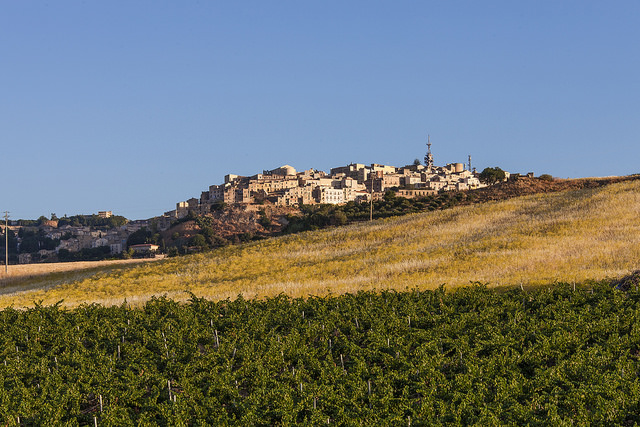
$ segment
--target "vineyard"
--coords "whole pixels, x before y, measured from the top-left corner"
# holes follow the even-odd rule
[[[86,305],[71,309],[40,304],[25,310],[7,308],[0,312],[0,413],[1,425],[164,425],[400,425],[567,425],[571,424],[630,425],[640,424],[640,293],[634,284],[626,292],[602,283],[583,288],[562,284],[526,292],[520,288],[498,291],[479,285],[456,290],[360,292],[355,294],[294,299],[282,295],[261,300],[236,299],[213,302],[194,296],[185,304],[162,297],[149,300],[143,307]]]

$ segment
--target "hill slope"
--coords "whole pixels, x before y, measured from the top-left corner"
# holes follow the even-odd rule
[[[563,281],[578,283],[621,276],[637,269],[640,256],[640,181],[635,180],[607,186],[528,196],[428,213],[418,214],[315,232],[304,233],[238,246],[228,247],[208,253],[173,259],[87,278],[41,291],[33,291],[1,296],[0,306],[15,305],[20,307],[42,299],[46,304],[65,299],[65,305],[73,306],[85,302],[119,304],[126,298],[130,303],[140,303],[155,295],[165,294],[176,299],[187,299],[186,290],[211,299],[223,299],[242,294],[246,297],[273,295],[283,292],[293,296],[319,295],[375,289],[435,288],[442,284],[455,287],[478,281],[494,286],[515,285],[531,286]]]

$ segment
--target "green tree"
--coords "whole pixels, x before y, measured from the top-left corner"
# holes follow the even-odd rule
[[[151,243],[152,239],[152,233],[148,228],[144,227],[134,232],[128,237],[127,242],[127,246],[131,246],[133,245],[140,244]]]
[[[258,221],[258,223],[264,227],[264,228],[269,229],[271,228],[271,219],[262,208],[259,212],[260,217]]]
[[[336,210],[332,215],[330,221],[331,225],[334,225],[339,226],[344,225],[348,222],[348,218],[346,214],[342,211],[340,210]]]
[[[21,242],[19,249],[21,253],[30,253],[37,252],[40,248],[38,238],[34,235],[30,235],[32,236],[24,237]]]
[[[179,255],[178,247],[172,246],[168,248],[167,255],[169,257],[174,257]]]
[[[189,242],[190,246],[195,246],[201,249],[204,249],[208,247],[206,239],[202,234],[197,234],[191,238]]]
[[[491,168],[492,167],[487,167],[480,173],[479,178],[481,182],[491,185],[504,180],[506,176],[505,172],[501,168],[497,167]]]
[[[70,251],[67,249],[60,249],[58,252],[58,259],[61,261],[70,261],[74,260],[74,254]]]
[[[217,201],[210,205],[210,211],[214,212],[217,211],[223,210],[227,205],[227,204],[220,200]]]

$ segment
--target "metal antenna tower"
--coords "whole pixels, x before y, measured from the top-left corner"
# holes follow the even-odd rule
[[[429,136],[428,134],[428,140],[427,145],[428,149],[427,153],[424,158],[425,165],[427,169],[427,170],[431,170],[433,166],[433,156],[431,152],[430,134]]]

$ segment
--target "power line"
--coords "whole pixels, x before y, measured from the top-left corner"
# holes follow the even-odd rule
[[[8,242],[8,221],[9,211],[4,211],[5,223],[5,273],[8,274],[8,255],[9,251]]]

